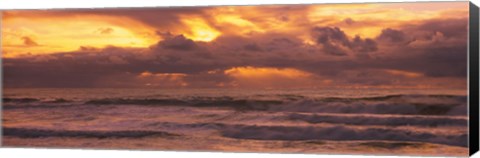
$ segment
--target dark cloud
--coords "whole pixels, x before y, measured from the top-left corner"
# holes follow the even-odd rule
[[[418,26],[414,26],[414,29],[418,31],[431,32],[440,32],[447,37],[451,38],[454,37],[464,37],[466,38],[468,34],[466,34],[468,27],[468,19],[464,18],[460,18],[458,19],[437,19],[429,20]]]
[[[360,52],[364,53],[373,52],[378,50],[377,45],[377,44],[374,40],[370,39],[363,39],[358,36],[354,36],[356,37],[350,42],[350,48],[356,52]]]
[[[370,39],[363,39],[359,36],[355,36],[351,41],[349,38],[340,28],[336,27],[314,27],[313,30],[313,36],[316,40],[317,43],[323,45],[324,51],[327,53],[334,55],[339,55],[341,56],[349,54],[349,52],[354,53],[365,53],[372,52],[377,50],[377,44],[374,40]]]
[[[158,45],[159,46],[163,48],[170,49],[186,51],[192,50],[196,48],[197,48],[197,46],[193,40],[189,39],[188,39],[182,35],[178,35],[176,36],[169,34],[165,34],[167,35],[163,35],[164,39],[164,40],[159,42]]]
[[[250,51],[263,51],[263,49],[261,47],[254,43],[250,44],[246,44],[244,47],[245,50]]]
[[[408,38],[405,33],[399,30],[388,28],[387,29],[383,29],[381,33],[377,38],[378,41],[383,42],[400,43],[401,43],[405,42]]]
[[[420,52],[416,52],[414,56],[410,56],[410,61],[403,67],[416,71],[421,72],[428,76],[435,77],[467,77],[467,49],[466,45],[462,46],[443,48],[426,48]],[[393,61],[395,59],[392,59],[392,63],[401,64]]]

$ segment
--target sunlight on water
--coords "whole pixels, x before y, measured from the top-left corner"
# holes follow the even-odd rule
[[[33,146],[99,148],[144,149],[170,150],[235,151],[333,153],[369,153],[373,151],[377,153],[420,155],[463,155],[467,153],[467,130],[466,93],[461,90],[390,90],[386,89],[322,90],[305,89],[289,90],[189,89],[166,90],[149,89],[5,89],[3,102],[4,146]]]

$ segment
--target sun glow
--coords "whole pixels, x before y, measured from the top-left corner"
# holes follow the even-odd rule
[[[264,32],[264,30],[252,22],[242,18],[238,15],[219,15],[214,17],[218,24],[228,24],[233,26],[234,28],[235,26],[235,31],[242,30],[241,33],[249,33],[253,31],[258,32]]]
[[[144,71],[137,76],[138,81],[144,83],[144,86],[153,87],[182,87],[186,86],[190,85],[183,79],[189,75],[182,73],[153,73],[148,71]]]
[[[317,77],[314,74],[293,68],[285,68],[263,67],[257,67],[247,66],[245,67],[235,67],[225,70],[224,74],[232,78],[234,80],[228,85],[235,87],[263,87],[267,88],[282,87],[310,87]]]
[[[208,42],[213,40],[217,38],[221,33],[207,24],[206,21],[200,18],[182,18],[182,22],[189,27],[189,31],[183,34],[186,36],[186,37],[195,41],[199,41]]]
[[[14,57],[31,54],[33,55],[40,54],[48,54],[78,50],[82,46],[95,47],[100,48],[108,46],[131,47],[147,47],[153,44],[157,41],[154,31],[150,28],[133,20],[122,18],[113,18],[98,16],[87,16],[71,18],[67,17],[10,17],[2,23],[2,51],[5,52],[2,57]]]
[[[292,78],[296,78],[309,77],[313,74],[299,70],[291,68],[276,68],[260,67],[260,68],[248,66],[246,67],[235,67],[224,71],[225,74],[238,78],[262,78],[277,77]]]

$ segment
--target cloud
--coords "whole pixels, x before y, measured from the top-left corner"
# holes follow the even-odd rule
[[[155,74],[148,71],[146,71],[141,73],[137,76],[138,80],[140,80],[135,82],[138,83],[142,84],[146,87],[162,87],[166,88],[168,87],[172,88],[177,87],[184,87],[189,85],[184,79],[189,75],[182,73],[155,73]]]
[[[116,64],[128,64],[128,62],[122,58],[118,56],[110,56],[109,59],[111,63]]]
[[[184,25],[188,26],[188,30],[183,34],[189,38],[193,40],[198,41],[208,42],[213,40],[222,34],[222,33],[211,26],[204,19],[197,17],[185,17],[187,18],[182,18],[181,20]]]
[[[350,47],[353,51],[358,52],[364,53],[373,52],[378,50],[376,41],[366,38],[368,39],[362,39],[362,38],[358,36],[354,36],[356,37],[350,42]]]
[[[423,76],[423,74],[414,72],[411,72],[399,70],[388,69],[384,71],[390,74],[412,78],[415,78]]]
[[[468,22],[467,18],[463,17],[457,17],[459,18],[443,19],[433,19],[425,21],[425,22],[418,26],[415,26],[415,29],[420,32],[420,31],[425,32],[440,32],[446,36],[447,37],[465,37],[468,35],[464,33],[469,30],[468,29]]]
[[[39,46],[39,44],[29,37],[27,36],[25,36],[21,38],[23,40],[23,44],[26,46]]]
[[[345,21],[344,22],[348,25],[352,25],[356,22],[351,18],[347,18],[343,20]]]
[[[248,67],[235,67],[224,71],[225,74],[238,78],[264,78],[273,77],[292,78],[297,78],[310,77],[311,75],[310,73],[295,69],[289,68],[267,68],[263,67],[259,68],[247,66]]]
[[[263,51],[263,49],[261,47],[254,43],[250,44],[248,44],[244,45],[244,49],[250,51]]]
[[[284,87],[282,88],[293,87],[311,87],[315,80],[314,81],[315,76],[311,73],[296,69],[292,68],[283,68],[261,67],[255,67],[248,66],[244,67],[235,67],[225,70],[224,74],[233,78],[233,81],[228,84],[234,87],[248,87],[252,88],[256,87],[273,88],[277,88]],[[321,86],[319,83],[315,86]]]
[[[69,12],[55,11],[47,14],[60,13],[60,17],[81,17],[86,14],[122,17],[153,27],[155,35],[159,39],[146,46],[131,45],[99,46],[94,44],[69,42],[76,45],[77,50],[59,51],[46,51],[49,55],[33,54],[3,58],[5,87],[156,87],[179,88],[186,87],[201,88],[224,87],[251,88],[352,87],[409,87],[464,88],[467,75],[466,69],[467,29],[468,18],[455,18],[421,19],[405,23],[397,22],[393,25],[381,25],[383,21],[377,23],[375,18],[369,19],[355,17],[335,19],[326,18],[322,21],[310,21],[308,14],[312,8],[305,6],[274,6],[261,9],[252,6],[233,9],[223,8],[181,8],[157,10],[153,9],[141,10],[137,9],[117,11],[107,10]],[[109,35],[96,35],[105,38],[126,31],[127,35],[117,39],[120,43],[132,35],[127,31],[136,31],[132,25],[125,31],[113,26],[127,26],[121,20],[110,21],[116,25],[101,25]],[[369,28],[380,30],[378,36],[355,35]],[[8,47],[24,46],[26,40],[18,40],[24,35],[12,37],[18,41]],[[90,34],[99,27],[86,28]],[[43,47],[43,37],[28,35],[40,39]],[[21,48],[22,51],[29,52],[27,48]],[[145,36],[141,33],[134,35]],[[222,15],[217,19],[215,15]],[[115,31],[110,32],[107,27]],[[43,14],[48,12],[37,12]]]
[[[158,43],[158,45],[163,48],[170,49],[186,51],[192,50],[196,48],[197,48],[197,46],[193,40],[185,38],[185,36],[181,35],[174,36],[170,34],[167,34],[163,35],[164,39]]]
[[[388,28],[387,29],[383,29],[381,33],[377,38],[378,41],[385,42],[398,43],[405,42],[407,39],[407,37],[404,32],[394,29]]]
[[[377,43],[373,40],[368,38],[363,40],[360,36],[355,36],[351,41],[349,38],[340,28],[336,27],[314,27],[313,30],[313,35],[316,40],[317,44],[322,44],[324,51],[330,54],[335,55],[339,55],[341,56],[353,53],[364,53],[373,52],[377,50]]]
[[[96,31],[101,34],[105,34],[105,35],[113,33],[114,30],[112,28],[106,27],[108,28],[100,28]]]

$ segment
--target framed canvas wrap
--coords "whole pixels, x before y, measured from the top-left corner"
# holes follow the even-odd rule
[[[468,156],[478,151],[479,102],[478,55],[479,44],[478,7],[468,1],[426,2],[327,4],[222,6],[127,8],[19,10],[1,10],[2,92],[2,146],[11,147],[107,149],[195,151],[339,154],[446,156]]]

